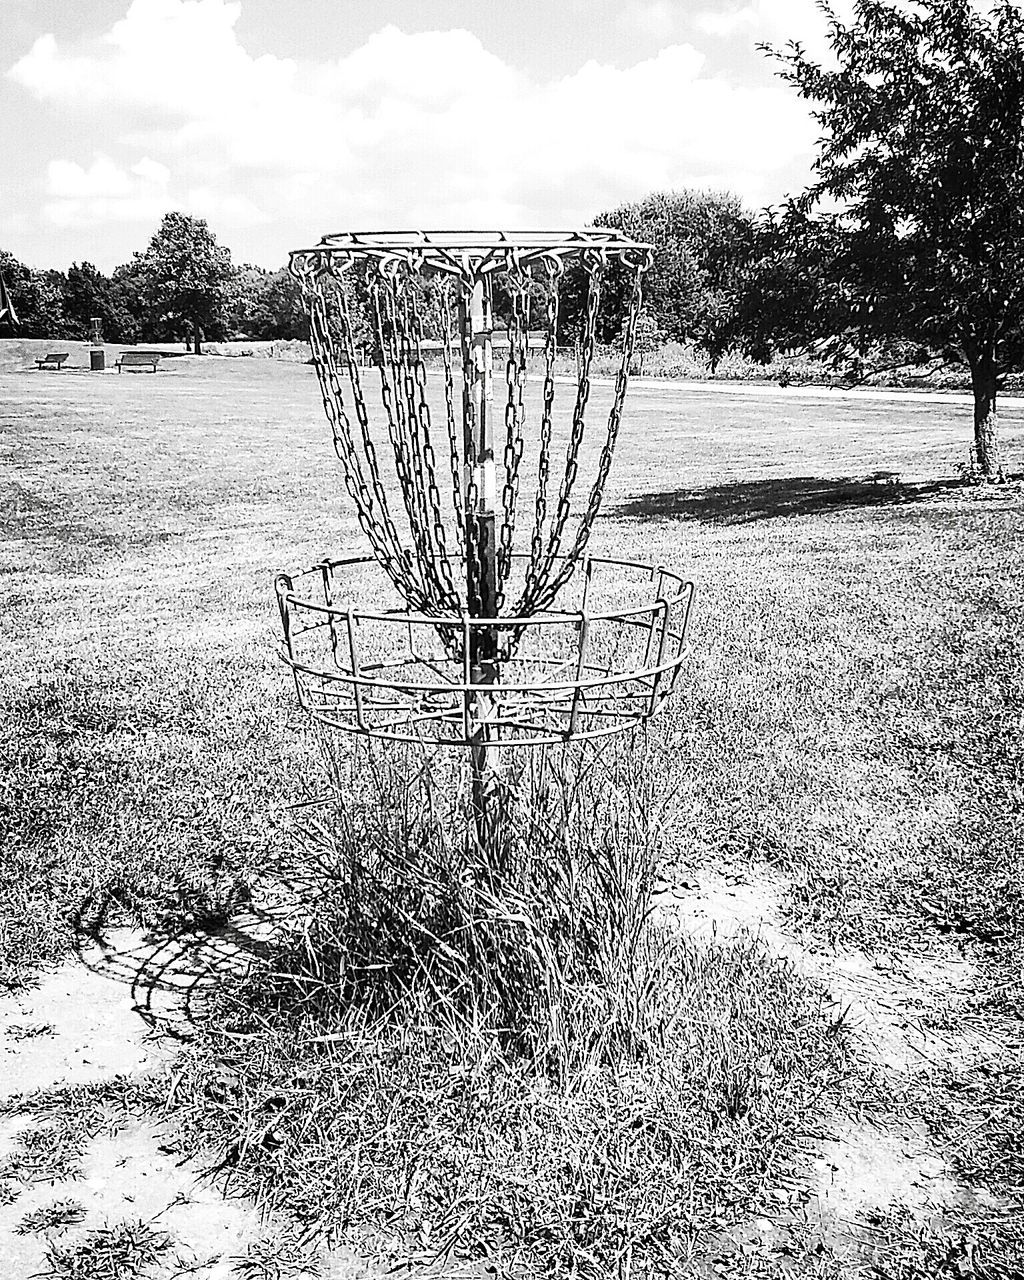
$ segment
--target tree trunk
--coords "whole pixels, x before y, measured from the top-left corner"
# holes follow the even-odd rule
[[[194,355],[201,355],[200,342],[200,330],[197,322],[193,320],[193,339]]]
[[[1004,477],[1001,462],[996,404],[997,392],[997,375],[994,351],[991,349],[977,353],[970,361],[974,402],[974,442],[978,468],[985,479],[991,481],[1001,481]]]

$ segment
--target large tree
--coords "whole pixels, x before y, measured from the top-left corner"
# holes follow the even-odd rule
[[[68,338],[73,336],[64,315],[64,297],[65,277],[60,271],[38,270],[25,265],[6,250],[0,250],[0,269],[18,317],[18,326],[10,325],[8,320],[0,321],[0,329],[6,335],[17,333],[19,338]]]
[[[619,229],[631,237],[654,245],[653,262],[643,284],[644,310],[651,323],[670,340],[703,346],[715,358],[721,354],[719,339],[723,318],[734,307],[739,267],[746,258],[752,219],[735,196],[713,192],[681,190],[657,192],[597,215],[593,224]],[[563,337],[572,337],[579,330],[586,293],[585,272],[570,267],[561,291],[560,328]],[[605,290],[605,300],[598,318],[598,340],[608,342],[617,339],[622,312],[625,276],[612,266]]]
[[[201,336],[216,338],[224,335],[234,273],[229,250],[218,243],[204,220],[178,212],[166,213],[146,250],[136,254],[124,270],[137,282],[140,300],[147,314],[143,326],[144,331],[165,326],[179,334],[191,335],[196,355],[200,353]]]
[[[653,263],[644,281],[645,309],[669,340],[693,343],[713,352],[722,317],[733,307],[738,268],[745,259],[752,220],[736,196],[714,192],[682,190],[652,193],[639,202],[623,205],[597,217],[596,223],[618,228],[632,237],[654,245]]]
[[[854,0],[852,20],[843,24],[827,3],[818,3],[828,22],[834,68],[813,61],[796,41],[781,49],[761,46],[782,64],[781,75],[810,103],[821,130],[815,180],[785,218],[794,257],[803,255],[806,244],[829,244],[831,287],[823,290],[819,314],[839,333],[844,324],[863,350],[871,341],[922,343],[933,351],[960,350],[970,370],[974,396],[974,440],[978,468],[987,479],[1002,476],[996,404],[1004,373],[1024,362],[1024,15],[1014,0],[996,0],[983,6],[970,0]]]
[[[71,336],[63,311],[64,276],[59,271],[31,269],[5,250],[0,249],[0,273],[3,277],[18,319],[18,325],[13,327],[7,319],[0,321],[0,331],[6,336],[13,334],[28,338],[62,338]]]
[[[91,332],[91,319],[100,319],[103,338],[109,342],[135,342],[139,333],[124,291],[116,281],[108,277],[90,262],[84,260],[81,264],[73,263],[68,270],[64,290],[64,310],[69,332],[80,338],[87,338]]]
[[[256,339],[307,339],[309,331],[308,321],[297,281],[285,267],[274,272],[245,264],[237,270],[232,290],[232,301],[229,313],[229,328],[240,336]]]

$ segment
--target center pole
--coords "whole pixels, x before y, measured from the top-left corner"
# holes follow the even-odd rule
[[[497,599],[497,550],[495,534],[497,493],[492,413],[492,320],[490,291],[486,280],[479,275],[474,281],[468,304],[462,302],[460,317],[472,356],[471,379],[465,424],[464,473],[467,532],[467,595],[470,617],[495,618]],[[490,756],[490,724],[493,708],[491,697],[478,689],[468,695],[470,724],[471,786],[477,842],[485,865],[494,870],[498,810],[497,779]],[[498,678],[498,642],[497,627],[470,627],[470,679],[473,686],[494,685]]]

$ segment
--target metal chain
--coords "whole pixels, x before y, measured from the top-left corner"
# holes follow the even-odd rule
[[[472,282],[460,277],[459,316],[460,353],[463,367],[463,392],[462,396],[464,439],[463,454],[465,555],[467,566],[479,564],[479,542],[474,514],[479,500],[479,491],[475,476],[475,461],[468,443],[469,431],[473,416],[471,396],[474,374],[474,358],[470,335],[469,313],[472,291]],[[467,609],[471,614],[478,603],[467,599]]]
[[[597,472],[591,488],[587,505],[571,549],[564,558],[558,571],[548,576],[543,589],[531,603],[534,610],[546,608],[575,571],[586,547],[599,512],[605,486],[612,462],[621,422],[621,416],[627,388],[630,362],[634,351],[637,322],[642,304],[642,277],[650,262],[648,255],[633,264],[634,276],[623,339],[622,354],[617,374],[605,441],[600,456]]]
[[[314,359],[326,415],[331,427],[335,451],[341,462],[344,483],[355,507],[358,523],[368,539],[380,564],[405,598],[416,601],[425,597],[422,584],[412,576],[406,557],[402,556],[385,498],[378,508],[363,475],[338,372],[338,354],[329,322],[328,312],[321,282],[306,274],[300,282],[309,315],[315,355]],[[342,309],[342,335],[350,334],[347,317]],[[354,385],[353,394],[358,409],[360,401]]]
[[[363,452],[369,473],[373,493],[365,498],[371,507],[375,498],[384,515],[386,530],[391,546],[390,554],[406,567],[402,575],[404,580],[410,580],[410,566],[402,548],[394,522],[390,514],[389,505],[371,432],[354,340],[348,294],[344,288],[339,288],[341,328],[357,420],[359,424]],[[426,584],[417,578],[416,586],[417,598],[427,599]]]
[[[375,326],[382,357],[380,369],[382,402],[387,416],[389,433],[414,553],[421,575],[433,587],[429,567],[432,559],[421,492],[416,483],[416,468],[405,394],[408,371],[408,353],[404,352],[400,332],[397,291],[391,273],[381,272],[371,287],[370,294],[373,303]],[[435,616],[441,612],[436,590],[428,594],[422,611]]]
[[[446,280],[441,286],[442,340],[442,354],[444,370],[446,417],[452,487],[452,503],[455,516],[456,540],[461,562],[460,578],[465,578],[466,538],[461,449],[458,442],[456,425],[453,368],[450,345],[455,332],[451,303],[451,291],[450,282]]]
[[[418,397],[417,356],[421,360],[420,314],[416,305],[416,281],[410,270],[391,277],[394,325],[391,331],[400,379],[400,393],[395,397],[410,462],[412,492],[407,506],[413,523],[412,509],[416,513],[413,525],[414,539],[424,579],[431,584],[439,613],[454,603],[443,579],[449,568],[436,539],[441,511],[431,509],[431,494],[438,495],[433,470],[433,452],[430,446],[428,422],[424,422]]]
[[[502,492],[502,507],[503,519],[499,540],[497,564],[497,609],[504,605],[505,589],[511,569],[513,543],[518,503],[520,466],[523,454],[525,417],[524,398],[527,364],[530,277],[519,265],[512,263],[507,278],[511,307],[507,328],[509,345],[506,367],[506,381],[508,392],[505,409],[504,482]]]
[[[578,387],[566,457],[565,467],[560,485],[557,506],[546,546],[540,554],[533,552],[533,571],[521,598],[518,611],[529,614],[538,608],[540,599],[547,594],[545,587],[560,549],[561,541],[570,513],[572,491],[578,474],[579,456],[585,429],[585,413],[591,389],[590,376],[596,342],[596,330],[605,262],[599,257],[590,260],[585,326],[582,337]]]
[[[549,474],[555,380],[554,372],[557,349],[557,329],[559,309],[558,287],[563,271],[561,260],[552,258],[545,261],[546,307],[545,364],[539,437],[538,480],[535,498],[535,511],[530,553],[523,593],[513,613],[522,613],[524,601],[539,587],[537,576],[543,553],[543,540],[547,506],[547,487]]]
[[[473,279],[460,276],[439,286],[446,425],[455,530],[453,546],[440,490],[423,355],[424,318],[419,295],[419,264],[403,260],[380,261],[369,290],[383,405],[399,488],[409,527],[408,537],[396,526],[373,438],[359,369],[347,286],[328,260],[307,259],[298,275],[309,315],[315,367],[346,489],[375,556],[410,607],[433,617],[474,609],[466,597],[465,570],[480,554],[474,513],[479,497],[471,454],[464,443],[472,415],[473,352],[467,325]],[[634,275],[607,430],[586,505],[567,553],[560,554],[572,513],[572,495],[578,479],[605,262],[601,253],[584,256],[589,279],[577,392],[554,513],[549,513],[557,332],[563,261],[554,255],[526,268],[511,258],[505,271],[510,300],[500,532],[498,536],[498,606],[508,618],[527,616],[548,607],[581,560],[596,521],[619,432],[649,253],[624,258]],[[522,594],[507,614],[503,607],[511,566],[526,418],[524,405],[531,287],[542,270],[546,293],[546,326],[537,483],[529,556]],[[462,364],[462,442],[460,447],[451,336],[457,326]],[[452,657],[460,644],[447,627],[437,630]],[[342,358],[347,366],[353,408],[348,407],[340,373]],[[337,304],[330,305],[324,289],[329,280],[337,290]],[[458,288],[458,325],[453,314],[453,291]],[[508,649],[514,649],[517,632],[508,629]]]
[[[416,402],[414,407],[417,422],[422,439],[420,449],[423,467],[424,504],[430,513],[431,523],[430,535],[436,552],[436,574],[439,578],[446,610],[458,609],[459,597],[451,573],[440,494],[437,482],[437,462],[431,436],[432,422],[426,387],[426,373],[422,350],[423,322],[416,289],[410,287],[409,302],[412,321],[409,331],[412,348],[412,362]]]

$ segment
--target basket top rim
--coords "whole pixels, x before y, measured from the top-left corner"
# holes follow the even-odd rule
[[[540,257],[569,257],[588,250],[615,256],[649,252],[654,246],[629,238],[616,228],[588,227],[577,229],[532,230],[528,229],[496,230],[395,230],[347,231],[327,234],[315,246],[293,250],[291,256],[318,255],[329,259],[382,258],[405,258],[418,264],[453,269],[479,268],[493,261],[496,267],[510,253],[530,259]]]

